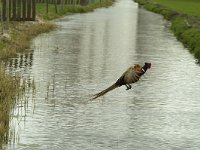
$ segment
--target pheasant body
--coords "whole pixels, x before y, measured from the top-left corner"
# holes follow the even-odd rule
[[[148,70],[146,69],[150,69],[151,67],[151,63],[145,63],[145,64],[142,68],[140,65],[136,64],[133,66],[129,67],[115,83],[106,89],[94,95],[95,96],[91,99],[95,99],[101,96],[102,96],[108,92],[115,89],[115,88],[119,87],[123,85],[124,85],[128,88],[125,90],[128,90],[132,88],[132,86],[130,84],[134,83],[138,81],[139,81],[140,77]]]

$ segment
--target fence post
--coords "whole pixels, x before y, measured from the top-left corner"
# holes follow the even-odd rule
[[[48,0],[46,0],[46,12],[48,15]]]
[[[19,0],[17,0],[17,18],[15,19],[20,20],[21,16],[21,1]]]
[[[9,18],[11,18],[11,10],[12,4],[11,6],[12,2],[11,4],[12,0],[9,0]]]
[[[9,29],[9,18],[10,20],[9,15],[10,17],[9,12],[10,7],[9,9],[10,4],[8,3],[11,1],[7,0],[6,1],[6,25],[7,23],[6,28]]]
[[[12,11],[13,13],[12,20],[16,20],[16,0],[12,0],[13,6]]]
[[[32,13],[32,17],[34,21],[36,17],[36,0],[32,0],[32,10],[33,8]]]
[[[2,0],[2,19],[5,20],[6,20],[6,0]]]
[[[3,34],[4,33],[4,29],[3,18],[3,1],[0,1],[1,5],[0,4],[1,16],[1,33]]]
[[[27,0],[23,0],[22,3],[22,7],[23,19],[25,22],[26,14],[26,10],[27,12],[26,8],[26,4]]]

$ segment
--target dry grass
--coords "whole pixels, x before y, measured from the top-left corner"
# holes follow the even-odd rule
[[[7,132],[8,134],[9,124],[9,116],[11,108],[12,108],[16,98],[16,94],[20,91],[19,85],[20,83],[20,79],[16,77],[12,77],[7,74],[6,73],[4,68],[0,65],[0,101],[0,150],[1,148],[1,144],[6,138]]]
[[[14,57],[18,51],[19,52],[23,51],[28,48],[29,48],[31,39],[32,39],[39,34],[44,32],[48,32],[55,28],[55,25],[51,24],[47,22],[26,22],[13,22],[10,26],[10,28],[9,33],[2,36],[0,40],[0,58],[2,59],[6,59],[12,57]]]

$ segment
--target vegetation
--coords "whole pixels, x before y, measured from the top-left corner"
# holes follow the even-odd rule
[[[84,13],[92,11],[97,8],[102,7],[106,7],[112,5],[112,0],[97,0],[92,3],[89,3],[89,4],[85,6],[79,5],[62,5],[62,4],[54,6],[56,5],[54,4],[48,4],[48,14],[46,8],[46,4],[44,3],[38,3],[37,6],[37,12],[38,16],[46,20],[51,20],[62,16],[65,15],[73,13]]]
[[[180,40],[190,51],[198,59],[200,59],[200,10],[200,1],[196,0],[134,0],[137,2],[141,5],[142,5],[147,9],[154,12],[162,14],[164,17],[172,22],[171,27],[171,29],[174,33],[178,40]]]
[[[55,27],[53,24],[47,23],[39,23],[29,22],[25,23],[17,22],[13,22],[11,23],[10,24],[10,29],[8,32],[10,33],[4,33],[0,41],[0,59],[2,59],[4,60],[8,58],[13,57],[18,53],[16,52],[20,52],[28,48],[29,48],[30,42],[31,39],[36,36],[40,33],[45,32],[47,32],[51,30]]]
[[[0,67],[0,103],[0,150],[1,148],[1,144],[6,140],[8,132],[9,124],[9,117],[10,111],[13,105],[14,100],[15,102],[16,95],[19,91],[19,87],[20,79],[18,78],[14,78],[10,76],[5,73],[5,69],[1,66]]]
[[[194,16],[196,16],[200,17],[200,1],[198,0],[150,0],[154,3],[160,4],[164,6],[173,10],[176,10],[178,12]]]

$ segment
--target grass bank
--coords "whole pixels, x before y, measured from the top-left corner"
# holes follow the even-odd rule
[[[11,57],[15,57],[18,52],[21,52],[29,48],[31,39],[32,39],[36,36],[41,33],[50,31],[55,28],[55,25],[51,24],[47,22],[11,22],[9,25],[9,30],[4,33],[1,37],[0,42],[0,59],[6,61],[6,59]]]
[[[146,9],[163,15],[165,19],[170,20],[171,22],[171,29],[174,33],[178,40],[182,42],[184,46],[188,48],[192,54],[194,54],[195,58],[199,59],[200,61],[200,10],[200,1],[198,0],[134,0],[137,2],[141,5]]]

